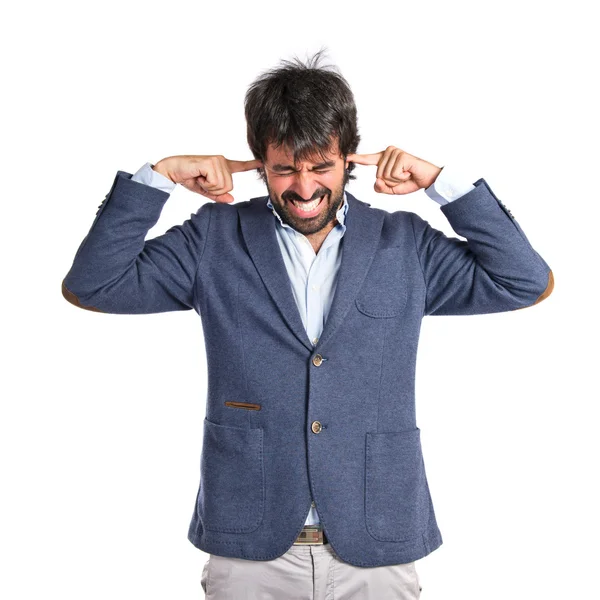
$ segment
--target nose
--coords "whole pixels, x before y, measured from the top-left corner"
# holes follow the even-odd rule
[[[292,191],[305,200],[309,200],[314,196],[315,192],[323,187],[318,183],[316,175],[306,171],[300,171],[295,174],[293,184],[288,189]]]

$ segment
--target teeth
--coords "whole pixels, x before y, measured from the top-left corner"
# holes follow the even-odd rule
[[[302,202],[292,201],[295,206],[301,210],[305,212],[309,212],[315,209],[320,203],[324,196],[310,202]]]

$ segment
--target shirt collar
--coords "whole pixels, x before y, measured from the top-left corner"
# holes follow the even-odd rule
[[[345,191],[342,204],[336,213],[336,218],[338,223],[343,229],[345,232],[345,220],[346,216],[349,206]],[[270,196],[267,196],[267,206],[273,213],[277,218],[281,226],[291,229],[294,229],[282,221],[282,220],[271,201]]]

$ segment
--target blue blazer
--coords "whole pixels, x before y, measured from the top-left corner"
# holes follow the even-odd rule
[[[188,539],[206,553],[255,560],[271,560],[285,553],[300,534],[313,498],[329,541],[341,559],[356,566],[370,567],[410,562],[424,557],[442,544],[428,485],[415,413],[415,365],[421,323],[423,316],[481,314],[515,310],[538,304],[553,291],[553,275],[547,263],[531,246],[520,226],[482,178],[468,194],[440,208],[454,230],[468,241],[446,236],[413,212],[376,210],[347,192],[349,205],[337,287],[327,322],[315,348],[308,338],[298,311],[276,237],[276,223],[264,196],[230,205],[207,201],[189,220],[146,242],[145,235],[156,222],[170,194],[131,180],[131,174],[119,170],[63,282],[64,298],[79,307],[98,312],[135,314],[194,309],[202,318],[208,375],[199,487],[189,528]]]

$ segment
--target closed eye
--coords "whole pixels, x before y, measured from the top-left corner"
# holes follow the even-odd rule
[[[330,171],[330,169],[314,169],[309,172],[311,172],[321,174],[326,173]],[[276,173],[277,176],[284,176],[282,177],[288,176],[296,172],[287,172],[285,173]]]

